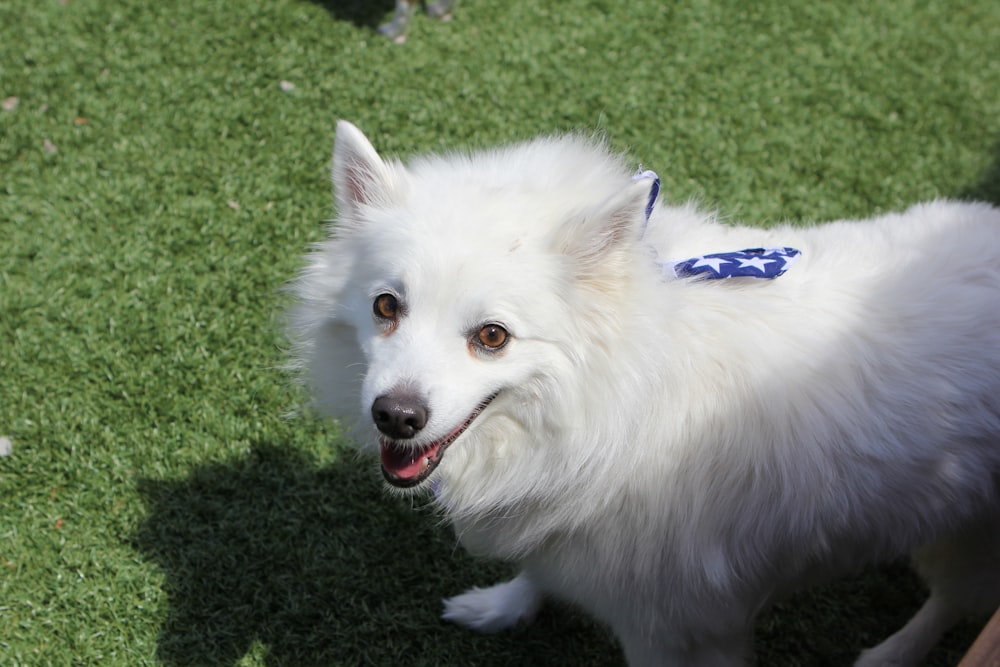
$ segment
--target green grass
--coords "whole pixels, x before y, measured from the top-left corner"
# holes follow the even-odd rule
[[[622,664],[606,632],[572,610],[554,605],[532,627],[493,637],[475,636],[436,621],[439,597],[506,575],[508,566],[472,561],[435,517],[383,493],[372,463],[353,456],[333,426],[296,413],[302,398],[285,372],[280,320],[286,299],[281,290],[331,211],[328,164],[335,119],[352,119],[388,154],[484,145],[565,129],[599,130],[663,177],[667,198],[699,198],[730,216],[758,222],[868,215],[939,195],[1000,200],[1000,5],[993,0],[942,3],[895,0],[811,2],[537,0],[464,0],[451,24],[417,18],[405,46],[392,46],[372,32],[391,12],[390,1],[156,2],[129,0],[10,0],[0,6],[0,99],[16,97],[0,114],[0,434],[13,438],[14,454],[0,460],[0,665],[491,665]],[[761,665],[840,665],[900,624],[920,604],[921,587],[904,568],[894,565],[794,598],[763,618],[757,639]],[[952,633],[928,664],[954,664],[977,630],[971,623]]]

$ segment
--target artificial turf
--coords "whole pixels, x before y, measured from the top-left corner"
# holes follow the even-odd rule
[[[373,31],[393,10],[386,0],[155,3],[135,0],[8,0],[0,6],[0,429],[14,447],[0,462],[0,665],[620,665],[618,649],[603,629],[568,607],[550,606],[534,626],[495,636],[477,636],[437,621],[440,597],[503,577],[509,568],[468,558],[433,514],[383,493],[373,462],[357,459],[335,427],[298,410],[303,398],[284,369],[283,290],[331,213],[328,166],[335,120],[355,121],[388,155],[482,146],[563,130],[598,131],[662,176],[667,199],[698,198],[730,217],[759,223],[864,216],[937,196],[1000,200],[1000,4],[990,0],[957,3],[908,0],[762,1],[463,0],[450,24],[417,16],[406,45],[393,45]],[[921,602],[920,584],[898,563],[795,597],[762,617],[756,641],[760,665],[842,665],[896,628]],[[953,665],[978,629],[970,622],[949,635],[927,664]]]

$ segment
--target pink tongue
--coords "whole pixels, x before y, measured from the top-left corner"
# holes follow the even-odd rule
[[[436,445],[426,449],[417,449],[406,447],[401,447],[391,443],[382,443],[380,448],[381,458],[381,464],[384,469],[395,477],[403,479],[411,479],[421,474],[424,459],[433,455]]]

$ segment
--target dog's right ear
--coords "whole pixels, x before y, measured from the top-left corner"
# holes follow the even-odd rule
[[[642,224],[645,210],[649,203],[650,185],[647,180],[630,182],[618,193],[588,210],[560,229],[556,243],[562,252],[575,258],[579,277],[603,275],[611,267],[612,274],[618,270],[614,265],[616,255],[621,255],[621,250],[641,235]]]
[[[389,166],[381,159],[372,145],[362,132],[355,125],[343,120],[337,122],[333,156],[332,177],[337,208],[340,215],[356,219],[360,209],[367,206],[376,206],[387,202],[392,188],[392,172]]]

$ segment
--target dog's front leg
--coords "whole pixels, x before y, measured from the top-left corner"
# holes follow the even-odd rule
[[[442,618],[473,630],[486,633],[493,633],[532,621],[542,604],[542,594],[526,574],[523,572],[512,580],[483,589],[475,588],[457,596],[444,600],[445,609]]]

